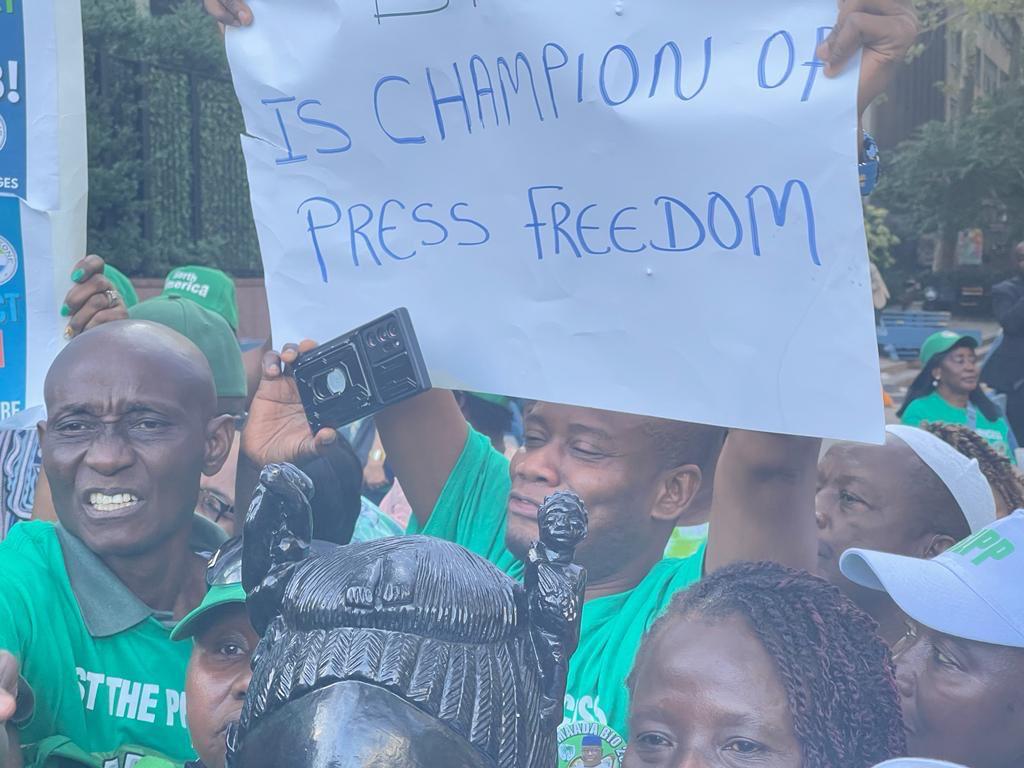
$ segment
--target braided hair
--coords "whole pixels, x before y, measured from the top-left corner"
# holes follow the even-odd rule
[[[1000,454],[978,433],[967,426],[940,422],[927,422],[919,426],[945,442],[970,459],[976,459],[982,472],[995,492],[1003,499],[1006,508],[1011,511],[1024,508],[1024,476],[1013,466],[1008,458]]]
[[[717,571],[674,598],[664,615],[656,622],[642,644],[629,680],[630,692],[654,638],[676,620],[694,615],[710,619],[742,616],[774,660],[787,697],[803,759],[803,768],[867,768],[890,758],[906,754],[903,720],[890,651],[877,633],[875,622],[836,588],[820,578],[773,563],[739,563]]]

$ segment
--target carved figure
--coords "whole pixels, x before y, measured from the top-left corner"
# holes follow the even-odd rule
[[[281,765],[321,768],[549,768],[557,762],[555,733],[561,719],[568,658],[577,645],[585,572],[572,562],[574,547],[586,536],[586,511],[578,497],[561,493],[547,500],[540,513],[541,537],[531,550],[524,587],[481,558],[455,544],[421,536],[407,536],[310,551],[309,480],[290,465],[271,465],[262,472],[261,485],[247,516],[242,570],[253,624],[263,636],[253,659],[253,676],[239,723],[228,734],[228,768],[276,768]]]
[[[561,720],[569,658],[578,646],[580,621],[586,584],[586,570],[573,562],[575,549],[587,535],[588,517],[581,498],[570,492],[557,492],[545,499],[538,512],[540,539],[529,549],[524,577],[529,604],[531,626],[544,680],[545,699],[543,708],[545,717]]]

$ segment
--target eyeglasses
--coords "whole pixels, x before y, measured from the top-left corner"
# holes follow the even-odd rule
[[[216,492],[208,489],[201,489],[198,497],[197,504],[203,514],[208,517],[216,523],[225,518],[233,519],[235,510],[234,505]]]
[[[230,585],[241,583],[242,557],[243,548],[241,536],[236,536],[225,542],[214,554],[207,565],[206,574],[206,581],[207,587]]]
[[[918,629],[916,623],[908,620],[904,622],[905,626],[904,634],[893,644],[891,649],[894,656],[899,654],[913,646],[918,641]]]

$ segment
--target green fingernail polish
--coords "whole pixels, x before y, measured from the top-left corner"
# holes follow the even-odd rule
[[[83,269],[79,268],[74,271],[71,276],[72,281],[77,282],[81,280],[85,273]]]
[[[61,308],[60,313],[62,317],[67,317],[71,314],[70,309],[65,303]]]

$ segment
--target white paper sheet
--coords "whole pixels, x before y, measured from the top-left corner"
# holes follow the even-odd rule
[[[249,135],[243,140],[276,341],[331,338],[400,305],[409,308],[434,384],[761,430],[880,441],[883,421],[856,157],[856,70],[827,81],[813,52],[835,16],[835,4],[820,1],[703,3],[696,0],[558,0],[424,2],[420,0],[255,0],[253,27],[228,30],[229,56]]]

